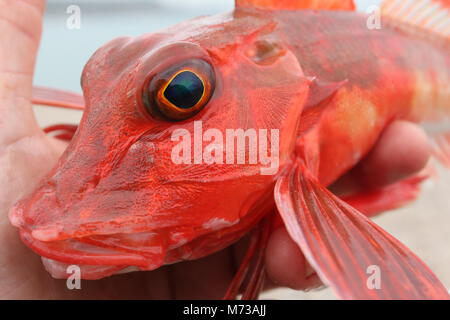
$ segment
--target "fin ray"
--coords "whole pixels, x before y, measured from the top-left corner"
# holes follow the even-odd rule
[[[450,39],[450,29],[448,24],[450,20],[450,2],[446,0],[384,0],[381,7],[381,14],[386,17],[389,17],[392,21],[411,26],[420,31],[433,34],[440,38]]]
[[[297,164],[288,175],[281,177],[276,184],[275,198],[278,209],[292,238],[299,246],[324,283],[329,284],[338,296],[345,299],[449,299],[448,292],[426,265],[406,247],[358,211],[335,196],[312,177],[303,165]],[[378,268],[380,274],[379,289],[369,287],[370,267]]]
[[[450,169],[450,132],[445,132],[447,133],[432,135],[431,140],[431,146],[433,155],[445,166]]]
[[[84,110],[85,104],[83,96],[79,94],[61,90],[34,86],[32,96],[32,103],[40,105],[55,106],[64,108],[80,110]]]

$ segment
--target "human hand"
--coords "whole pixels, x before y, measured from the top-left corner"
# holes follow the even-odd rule
[[[38,256],[26,247],[20,240],[17,230],[10,225],[7,215],[9,209],[16,201],[35,187],[37,183],[54,165],[65,148],[64,144],[47,136],[39,129],[33,114],[31,102],[32,78],[39,43],[45,0],[0,0],[0,99],[0,195],[0,240],[2,244],[0,251],[0,298],[17,298],[21,299],[80,298],[86,299],[105,298],[143,298],[147,299],[200,298],[221,298],[235,274],[246,248],[246,238],[220,252],[206,258],[163,267],[153,272],[137,272],[94,281],[82,281],[82,290],[68,290],[64,280],[53,280],[44,269]],[[404,122],[396,122],[389,127],[371,153],[354,171],[336,183],[335,190],[340,191],[370,186],[375,187],[392,183],[418,171],[423,167],[429,156],[426,139],[418,127]],[[317,278],[309,277],[311,272],[302,253],[289,237],[285,229],[281,228],[272,233],[266,252],[266,262],[269,277],[275,284],[303,290],[317,283]],[[370,172],[385,172],[384,176],[370,174]]]

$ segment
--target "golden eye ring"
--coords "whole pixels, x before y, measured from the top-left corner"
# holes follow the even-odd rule
[[[147,95],[144,89],[144,103],[151,115],[156,116],[161,115],[165,118],[174,121],[179,121],[187,119],[193,116],[202,110],[210,100],[215,86],[215,77],[211,66],[205,61],[198,59],[192,59],[180,65],[171,68],[157,75],[150,81]]]

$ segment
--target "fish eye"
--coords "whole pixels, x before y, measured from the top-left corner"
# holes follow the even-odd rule
[[[201,99],[204,93],[204,85],[202,79],[193,72],[188,70],[184,71],[184,70],[175,75],[175,77],[171,80],[170,80],[163,91],[163,97],[170,103],[179,108],[184,109],[189,109],[195,106]]]
[[[174,66],[154,76],[149,82],[147,89],[144,88],[143,97],[144,104],[148,112],[155,117],[162,117],[169,120],[176,121],[184,120],[193,116],[202,110],[208,103],[212,95],[215,85],[215,76],[210,64],[203,60],[197,59],[192,59],[180,65]]]

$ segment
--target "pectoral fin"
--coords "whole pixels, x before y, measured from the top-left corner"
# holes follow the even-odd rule
[[[340,197],[339,198],[368,217],[372,217],[389,210],[393,210],[401,207],[416,199],[421,194],[421,183],[437,174],[434,166],[430,164],[424,169],[416,175],[410,177],[395,183],[376,189],[362,191]]]
[[[340,298],[349,299],[449,299],[449,293],[427,266],[405,246],[358,211],[334,195],[319,183],[301,163],[295,165],[289,174],[280,178],[277,182],[275,190],[275,199],[279,212],[290,235],[303,252],[311,265],[317,272],[323,282],[331,287]]]
[[[42,105],[52,106],[66,108],[80,110],[84,110],[85,104],[83,96],[79,94],[60,90],[42,87],[37,87],[33,87],[32,99],[32,103]]]

